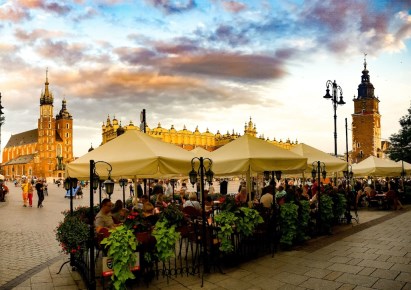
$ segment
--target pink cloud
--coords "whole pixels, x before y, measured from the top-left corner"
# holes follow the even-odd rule
[[[238,13],[244,10],[247,6],[243,3],[236,1],[223,1],[222,4],[225,10],[230,11],[228,12]]]

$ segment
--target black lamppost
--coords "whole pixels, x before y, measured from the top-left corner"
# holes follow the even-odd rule
[[[91,183],[90,190],[90,203],[89,220],[94,221],[95,217],[94,214],[94,192],[101,184],[100,179],[97,173],[96,168],[96,164],[100,163],[104,163],[109,167],[108,172],[108,179],[104,182],[106,191],[110,197],[114,190],[114,183],[111,179],[111,174],[112,168],[111,164],[104,161],[99,161],[95,162],[94,160],[90,160],[90,179]],[[92,222],[90,224],[89,240],[90,246],[89,248],[90,252],[90,265],[89,269],[90,275],[89,279],[90,283],[88,289],[94,290],[96,289],[95,278],[95,267],[94,244],[95,246],[94,240],[95,236],[94,235],[95,228],[94,226],[94,222]],[[100,202],[101,205],[101,199]]]
[[[64,187],[68,192],[70,189],[70,216],[73,216],[73,188],[76,188],[78,180],[76,178],[72,178],[68,177],[64,180]],[[59,272],[59,274],[61,270],[64,264],[65,264],[68,262],[70,262],[70,266],[74,267],[74,254],[70,252],[70,256],[69,261],[65,262],[61,267]]]
[[[202,206],[202,212],[203,228],[202,233],[203,237],[202,238],[203,252],[204,272],[208,273],[210,269],[209,270],[207,251],[207,238],[206,231],[207,221],[205,207],[205,203],[206,197],[205,199],[204,182],[204,177],[206,177],[206,181],[210,184],[213,180],[214,173],[211,169],[212,165],[212,160],[208,158],[198,157],[194,157],[191,161],[192,170],[189,173],[190,183],[194,186],[197,182],[197,176],[200,175],[200,190],[202,198],[201,204]],[[198,160],[199,164],[198,170],[194,170],[195,161]],[[208,161],[208,168],[207,171],[204,165],[204,161]]]
[[[174,197],[175,185],[175,179],[170,179],[170,183],[172,187],[172,201],[174,201]]]
[[[334,152],[336,157],[337,155],[337,115],[336,113],[338,104],[339,105],[344,105],[345,103],[343,99],[343,93],[341,87],[337,85],[336,81],[333,82],[329,80],[326,83],[326,94],[323,98],[327,99],[331,99],[333,105],[334,115]],[[330,95],[330,84],[332,87],[332,95]],[[339,90],[340,93],[339,100],[337,95]]]
[[[317,230],[319,234],[321,231],[321,188],[320,184],[321,176],[325,179],[327,174],[326,169],[324,162],[319,161],[315,161],[311,164],[313,168],[311,173],[313,179],[318,178],[317,181],[317,198],[318,202],[317,223]]]
[[[77,188],[78,179],[77,178],[73,178],[67,177],[64,181],[64,187],[68,192],[70,189],[70,215],[73,215],[73,189],[76,188]]]
[[[351,201],[352,196],[350,192],[350,187],[353,176],[352,166],[348,164],[347,166],[347,170],[345,171],[343,171],[344,176],[346,180],[346,196],[347,200],[346,213],[347,223],[350,223],[352,217],[350,212],[351,210],[351,205],[352,199]]]
[[[119,180],[119,185],[122,187],[123,191],[123,205],[124,209],[126,207],[125,200],[125,187],[127,186],[128,182],[128,180],[124,178],[123,178]]]

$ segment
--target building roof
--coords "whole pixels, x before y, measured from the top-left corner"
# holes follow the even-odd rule
[[[30,162],[34,159],[35,155],[36,154],[30,154],[26,155],[23,155],[13,159],[9,161],[2,165],[9,165],[22,164],[26,164]]]
[[[17,146],[21,146],[23,145],[37,143],[38,141],[38,129],[34,129],[32,130],[31,130],[16,134],[11,136],[8,142],[5,147],[5,148]]]

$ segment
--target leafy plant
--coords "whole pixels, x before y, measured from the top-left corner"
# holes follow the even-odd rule
[[[238,221],[236,225],[240,233],[246,236],[250,236],[253,232],[257,225],[264,222],[258,211],[254,209],[252,209],[245,207],[240,207],[239,210],[239,216]]]
[[[164,208],[160,215],[160,220],[166,220],[169,225],[173,225],[180,226],[184,219],[184,215],[182,211],[180,209],[178,205],[174,204],[169,204],[168,206]]]
[[[232,234],[234,233],[233,225],[235,225],[238,220],[238,218],[233,212],[229,211],[222,211],[217,215],[215,217],[215,222],[220,226],[220,230],[218,232],[218,238],[221,240],[220,249],[223,252],[231,252],[235,249],[234,248],[231,241]]]
[[[66,216],[63,222],[60,223],[55,230],[56,234],[56,239],[60,244],[64,253],[69,254],[75,254],[86,247],[86,243],[89,237],[89,228],[87,224],[76,216]]]
[[[143,216],[143,213],[141,209],[135,209],[131,212],[130,212],[125,221],[124,224],[127,228],[132,230],[134,233],[145,232],[151,230],[152,226],[153,226],[150,221]]]
[[[281,236],[280,243],[287,246],[291,246],[293,243],[297,235],[298,215],[298,206],[292,202],[286,203],[281,206],[280,215],[280,220]]]
[[[89,219],[89,215],[90,207],[88,206],[77,206],[73,211],[72,217],[73,216],[83,221],[87,224],[90,224]],[[94,212],[94,216],[99,212],[100,208],[100,206],[99,205],[95,205],[93,208]],[[66,210],[61,213],[66,217],[70,216],[70,211],[68,210]]]
[[[341,216],[345,214],[347,201],[344,195],[340,193],[337,193],[335,198],[334,201],[334,217],[337,218],[341,217]]]
[[[108,256],[113,259],[113,274],[111,278],[113,285],[115,289],[124,289],[127,280],[135,278],[134,274],[131,272],[130,268],[134,265],[136,261],[136,257],[134,253],[138,244],[138,242],[132,230],[124,226],[119,226],[115,228],[110,230],[110,236],[104,239],[101,243],[108,250]]]
[[[176,231],[176,226],[172,225],[170,226],[167,220],[163,219],[164,220],[158,220],[153,230],[152,234],[156,239],[156,245],[157,255],[159,259],[164,262],[174,256],[174,252],[176,241],[180,238],[180,233]]]
[[[308,230],[310,215],[310,205],[309,201],[305,200],[300,200],[300,204],[299,206],[298,213],[297,235],[296,240],[299,241],[305,241],[309,239],[310,238],[306,234]]]
[[[320,199],[320,203],[319,212],[321,223],[324,230],[329,231],[330,231],[332,223],[333,217],[334,219],[333,208],[333,203],[332,199],[329,195],[323,194],[322,194]]]

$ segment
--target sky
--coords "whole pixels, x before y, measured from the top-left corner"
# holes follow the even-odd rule
[[[67,108],[74,118],[74,155],[79,157],[85,154],[92,144],[95,148],[102,142],[101,127],[108,116],[117,118],[125,126],[132,120],[137,126],[142,109],[146,109],[148,126],[181,129],[185,126],[193,132],[197,126],[200,132],[224,133],[228,131],[243,134],[245,123],[252,119],[259,134],[269,139],[298,141],[330,153],[334,152],[334,123],[332,101],[324,99],[327,80],[335,81],[341,87],[346,104],[337,108],[338,154],[344,154],[346,146],[345,117],[348,121],[348,144],[351,151],[351,123],[355,97],[361,80],[365,54],[371,82],[380,101],[382,139],[386,140],[400,129],[399,120],[411,105],[411,15],[411,0],[262,0],[258,1],[212,0],[78,0],[68,1],[46,0],[0,0],[0,91],[6,120],[1,129],[1,148],[5,146],[11,135],[37,128],[41,93],[44,88],[47,68],[50,88],[54,96],[54,115],[58,114],[64,97],[67,102]]]

